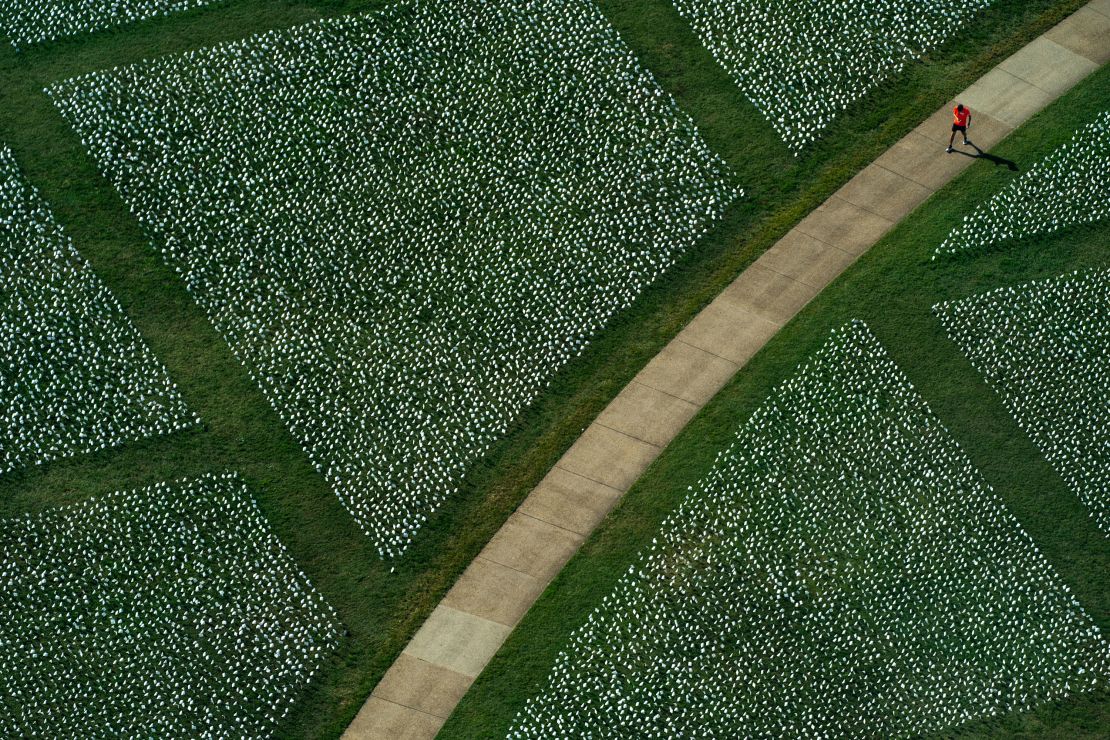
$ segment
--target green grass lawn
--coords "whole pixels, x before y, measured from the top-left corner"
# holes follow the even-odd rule
[[[71,76],[356,10],[381,7],[384,2],[338,0],[231,0],[202,9],[18,52],[0,45],[0,135],[81,252],[124,307],[205,425],[199,428],[5,475],[0,482],[0,514],[11,515],[114,491],[211,471],[239,470],[277,533],[349,629],[343,645],[287,719],[283,737],[337,737],[407,640],[474,555],[583,428],[692,315],[786,230],[910,128],[987,70],[1079,6],[1084,0],[999,0],[976,24],[850,109],[816,146],[796,158],[719,68],[666,0],[601,0],[600,5],[644,64],[693,117],[710,145],[728,161],[747,193],[712,234],[556,377],[551,387],[470,475],[461,493],[440,509],[396,568],[382,562],[174,274],[159,255],[44,93],[44,86]],[[936,399],[934,409],[947,421],[956,408],[972,429],[952,425],[994,485],[1013,498],[1011,482],[1054,491],[1055,480],[989,396],[985,396],[925,312],[904,325],[889,323],[898,312],[884,310],[871,326],[899,355],[922,342],[925,362],[905,364],[932,403],[938,388],[958,392],[952,400]],[[1021,519],[1042,517],[1044,531],[1030,530],[1077,590],[1096,573],[1090,551],[1105,553],[1101,541],[1072,544],[1051,525],[1079,514],[1066,506],[1049,516],[1028,499]],[[920,254],[895,263],[856,297],[885,308],[910,301],[927,266]],[[702,421],[703,441],[689,435],[655,474],[695,476],[714,448],[710,421]],[[799,339],[803,320],[784,332],[783,351],[755,364],[739,383],[775,379],[807,351]],[[982,286],[1051,266],[1012,255],[974,262]],[[658,508],[643,507],[645,486],[626,505],[622,532],[648,531],[668,507],[661,493]],[[746,406],[734,399],[761,399],[750,385],[732,389],[705,419],[728,409],[742,419]],[[821,305],[836,307],[817,333],[843,319],[844,289],[838,286]],[[874,274],[873,262],[887,250],[881,246],[854,274]],[[548,653],[539,649],[527,659],[546,666]],[[980,165],[974,178],[1005,177]],[[944,382],[949,372],[962,373],[964,384]],[[1106,606],[1084,599],[1100,620]],[[589,592],[605,588],[607,568]],[[962,411],[962,387],[974,405]],[[1087,584],[1079,593],[1098,592],[1097,585]],[[938,288],[927,301],[949,296]]]
[[[644,70],[591,0],[550,0],[527,20],[520,21],[515,0],[417,0],[411,4],[266,34],[248,40],[74,78],[48,88],[55,102],[201,305],[384,558],[401,559],[420,524],[453,490],[456,483],[588,339],[705,235],[739,194],[723,161],[708,149],[691,121]],[[527,147],[527,170],[520,169],[521,145]]]
[[[0,523],[0,551],[6,580],[0,594],[0,663],[4,675],[0,733],[7,737],[127,736],[140,733],[157,737],[261,737],[276,726],[321,662],[336,646],[341,628],[335,612],[328,607],[272,532],[244,484],[233,475],[223,474],[107,494]],[[181,699],[208,694],[225,700],[216,705]]]
[[[636,563],[574,633],[542,688],[525,706],[508,736],[544,740],[558,726],[562,737],[602,737],[616,728],[629,737],[900,737],[944,730],[967,717],[1030,709],[1042,701],[1072,694],[1065,686],[1095,688],[1108,669],[1106,645],[1073,596],[864,323],[856,320],[837,329],[795,374],[778,385],[663,524]]]
[[[827,340],[830,331],[852,319],[864,320],[1013,513],[1103,631],[1110,629],[1110,544],[1078,500],[1010,416],[1001,402],[948,337],[930,309],[935,303],[1082,268],[1109,265],[1106,223],[1080,226],[1050,236],[1028,238],[979,255],[931,259],[933,251],[964,214],[1016,176],[1006,168],[985,161],[976,164],[887,235],[775,337],[697,417],[639,481],[534,606],[472,688],[444,729],[443,737],[502,737],[525,700],[537,691],[566,640],[657,534],[661,522],[704,474],[741,425],[779,383]],[[1110,102],[1110,69],[1101,70],[997,147],[994,153],[1027,168],[1068,139],[1079,126],[1094,119]],[[1044,706],[1033,712],[974,723],[958,728],[958,735],[973,737],[1052,736],[1059,737],[1103,737],[1110,715],[1106,692]]]

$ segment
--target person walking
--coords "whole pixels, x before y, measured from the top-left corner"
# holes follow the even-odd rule
[[[954,139],[957,132],[961,132],[963,136],[963,144],[966,146],[971,144],[967,137],[967,129],[971,122],[971,110],[962,104],[958,104],[953,110],[954,116],[949,144],[945,153],[952,153]]]

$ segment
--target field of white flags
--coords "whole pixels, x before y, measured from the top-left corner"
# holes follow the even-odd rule
[[[1104,685],[1110,674],[1110,649],[1085,611],[867,328],[857,321],[844,327],[757,410],[627,573],[571,637],[542,687],[516,718],[508,737],[889,737],[933,733],[976,717],[1029,708],[1040,702]]]
[[[45,41],[96,31],[127,23],[165,15],[210,4],[217,0],[4,0],[0,12],[0,29],[18,49]]]
[[[66,456],[89,452],[196,424],[178,390],[123,311],[65,235],[36,190],[24,178],[8,149],[0,147],[0,308],[0,473]]]
[[[672,0],[676,8],[689,23],[709,51],[795,154],[818,137],[846,108],[910,63],[943,43],[994,0]]]
[[[690,120],[643,70],[590,0],[466,0],[448,3],[418,0],[379,13],[324,21],[134,66],[74,78],[49,91],[147,230],[384,558],[397,556],[469,469],[588,341],[682,255],[738,195],[720,159],[708,150]]]
[[[994,246],[1005,241],[1041,234],[1047,234],[1073,225],[1093,222],[1110,217],[1110,111],[1106,111],[1091,123],[1078,130],[1070,141],[1031,167],[964,219],[936,250],[936,254],[952,254]]]
[[[1000,396],[1009,411],[1091,513],[1101,530],[1110,536],[1110,270],[1094,270],[1075,273],[1014,288],[1008,287],[934,307],[946,331]]]
[[[114,494],[37,514],[0,520],[0,733],[7,737],[257,737],[269,734],[340,638],[338,620],[274,535],[238,477],[224,474]]]

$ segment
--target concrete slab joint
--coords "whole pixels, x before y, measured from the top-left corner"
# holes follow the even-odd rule
[[[510,627],[440,604],[433,612],[404,650],[406,654],[470,678],[475,678],[500,646],[510,631]]]

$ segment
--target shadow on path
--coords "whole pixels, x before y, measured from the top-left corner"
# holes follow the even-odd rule
[[[1017,164],[1012,160],[1007,159],[985,152],[972,142],[968,142],[968,145],[972,147],[977,153],[973,154],[960,150],[953,150],[953,152],[969,157],[977,159],[983,159],[994,163],[996,166],[1003,165],[1012,171],[1019,171]]]

